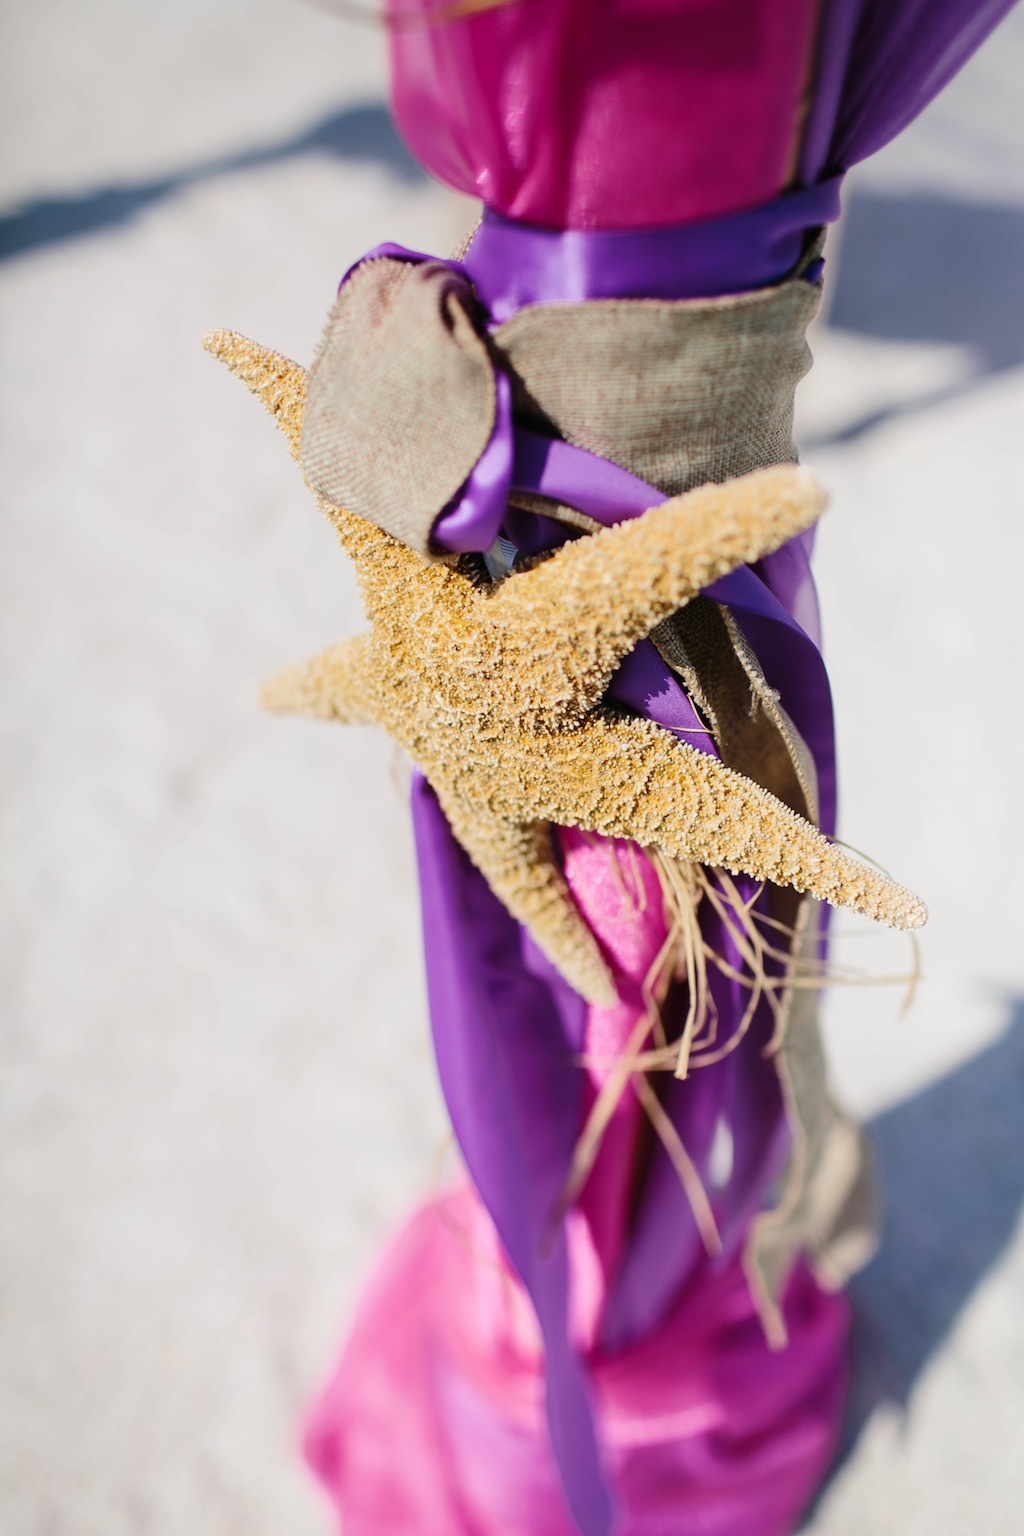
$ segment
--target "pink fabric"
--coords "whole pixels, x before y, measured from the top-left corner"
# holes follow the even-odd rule
[[[346,1536],[575,1536],[548,1442],[544,1413],[542,1357],[529,1303],[500,1252],[489,1220],[468,1186],[421,1208],[388,1251],[365,1293],[342,1362],[311,1417],[306,1440],[307,1458],[334,1501]],[[674,1536],[699,1529],[701,1536],[783,1536],[792,1530],[834,1455],[844,1393],[848,1305],[842,1297],[823,1293],[803,1267],[791,1279],[784,1304],[792,1342],[782,1353],[769,1352],[737,1263],[688,1287],[664,1327],[640,1345],[592,1362],[597,1415],[619,1513],[618,1536]]]
[[[660,884],[648,857],[635,845],[565,828],[559,830],[567,883],[579,909],[598,938],[615,976],[620,999],[612,1008],[587,1008],[583,1050],[590,1059],[584,1111],[588,1113],[645,1010],[644,983],[667,935]],[[603,1136],[595,1163],[570,1224],[570,1252],[573,1263],[572,1319],[575,1339],[584,1348],[592,1346],[597,1337],[604,1302],[627,1236],[639,1136],[645,1116],[628,1085]]]
[[[559,230],[628,229],[684,223],[738,211],[772,199],[791,181],[809,85],[818,8],[817,0],[513,0],[465,20],[429,24],[441,0],[390,0],[393,107],[400,129],[417,159],[438,177],[510,217]]]

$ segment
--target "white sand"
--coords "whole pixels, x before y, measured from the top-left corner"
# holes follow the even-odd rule
[[[445,251],[467,218],[455,199],[398,171],[375,111],[383,79],[378,37],[288,0],[194,0],[171,7],[58,2],[1,14],[0,199],[78,198],[290,140],[347,108],[339,134],[356,158],[311,151],[185,181],[126,218],[2,263],[4,501],[0,531],[3,1092],[0,1527],[11,1536],[325,1536],[330,1517],[294,1453],[300,1410],[331,1360],[359,1283],[384,1235],[429,1185],[445,1126],[427,1037],[410,832],[388,744],[374,735],[261,717],[253,700],[262,676],[360,624],[353,579],[260,411],[197,346],[207,325],[231,325],[306,360],[341,271],[378,239]],[[880,290],[901,263],[918,271],[939,321],[906,323],[898,295],[874,329],[822,333],[804,415],[807,456],[836,493],[820,539],[820,572],[842,747],[844,834],[926,895],[934,914],[923,944],[928,982],[905,1022],[892,992],[849,992],[832,1000],[829,1029],[839,1091],[878,1127],[892,1188],[893,1241],[856,1290],[862,1323],[862,1402],[876,1408],[812,1522],[816,1536],[1010,1536],[1020,1530],[1024,1409],[1023,1244],[1015,1237],[1024,1173],[1020,1115],[1024,986],[1018,565],[1024,541],[1024,351],[1013,353],[1024,310],[1024,136],[1019,108],[1024,16],[1017,16],[920,126],[858,178],[866,220],[897,198],[967,241],[873,250]],[[995,281],[971,285],[972,231],[985,227],[1006,260]],[[905,964],[905,947],[859,938],[850,947],[877,969]],[[971,338],[1006,331],[1001,370],[982,378]],[[873,411],[897,410],[846,444],[820,440]],[[991,330],[999,293],[1018,307]]]

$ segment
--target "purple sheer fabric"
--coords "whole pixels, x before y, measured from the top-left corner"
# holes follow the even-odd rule
[[[948,83],[1014,4],[1016,0],[830,0],[822,7],[811,104],[799,156],[799,183],[808,185],[868,158],[900,133]]]
[[[429,1000],[439,1074],[458,1144],[474,1183],[533,1302],[546,1349],[548,1418],[553,1446],[575,1518],[584,1532],[608,1530],[610,1509],[594,1427],[586,1368],[570,1338],[568,1323],[569,1274],[564,1224],[550,1231],[550,1217],[559,1200],[579,1126],[581,1083],[573,1058],[582,1049],[585,1006],[530,943],[453,838],[431,788],[417,776],[411,799],[420,877]]]

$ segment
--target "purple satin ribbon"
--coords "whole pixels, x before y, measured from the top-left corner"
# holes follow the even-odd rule
[[[451,554],[491,548],[505,517],[512,482],[516,434],[513,427],[511,389],[507,375],[495,369],[495,425],[487,445],[468,478],[451,503],[443,510],[434,524],[431,541],[435,547]]]
[[[488,472],[483,488],[473,475],[443,522],[446,547],[487,549],[501,532],[529,553],[566,538],[566,528],[518,510],[511,526],[506,503],[509,489],[539,494],[571,506],[607,527],[640,516],[666,499],[658,490],[615,463],[563,441],[513,426],[509,407],[477,468],[481,468],[496,441],[501,441],[501,478]],[[812,540],[803,535],[762,561],[762,576],[743,566],[704,590],[706,596],[729,607],[761,662],[769,686],[776,690],[818,764],[821,825],[827,831],[835,830],[836,792],[831,691],[817,641],[817,612],[809,561]],[[684,690],[650,641],[642,641],[624,661],[610,684],[607,697],[644,715],[698,749],[717,757],[717,750]],[[812,630],[813,639],[794,614],[799,603]],[[448,538],[451,526],[457,526],[466,542],[455,544]],[[773,592],[773,576],[782,591]]]
[[[840,214],[841,175],[792,192],[764,204],[714,220],[642,231],[550,231],[519,223],[485,207],[480,226],[462,263],[495,323],[502,323],[523,305],[615,298],[671,299],[714,297],[775,285],[791,272],[801,257],[809,231],[836,220]]]

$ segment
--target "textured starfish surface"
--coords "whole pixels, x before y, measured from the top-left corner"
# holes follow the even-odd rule
[[[491,587],[481,587],[449,562],[428,562],[369,522],[320,501],[357,568],[371,629],[270,680],[262,696],[267,707],[346,722],[377,722],[408,752],[434,788],[456,837],[500,898],[574,987],[589,1001],[608,1005],[616,996],[610,972],[562,877],[551,826],[575,826],[795,889],[902,929],[921,926],[927,914],[918,898],[830,843],[816,828],[754,782],[647,721],[603,705],[602,697],[615,668],[640,639],[712,581],[778,547],[811,524],[824,508],[824,494],[808,472],[786,464],[689,492],[632,521],[571,542],[553,555]],[[303,368],[232,332],[214,331],[203,344],[245,382],[274,416],[299,462],[306,376]]]

